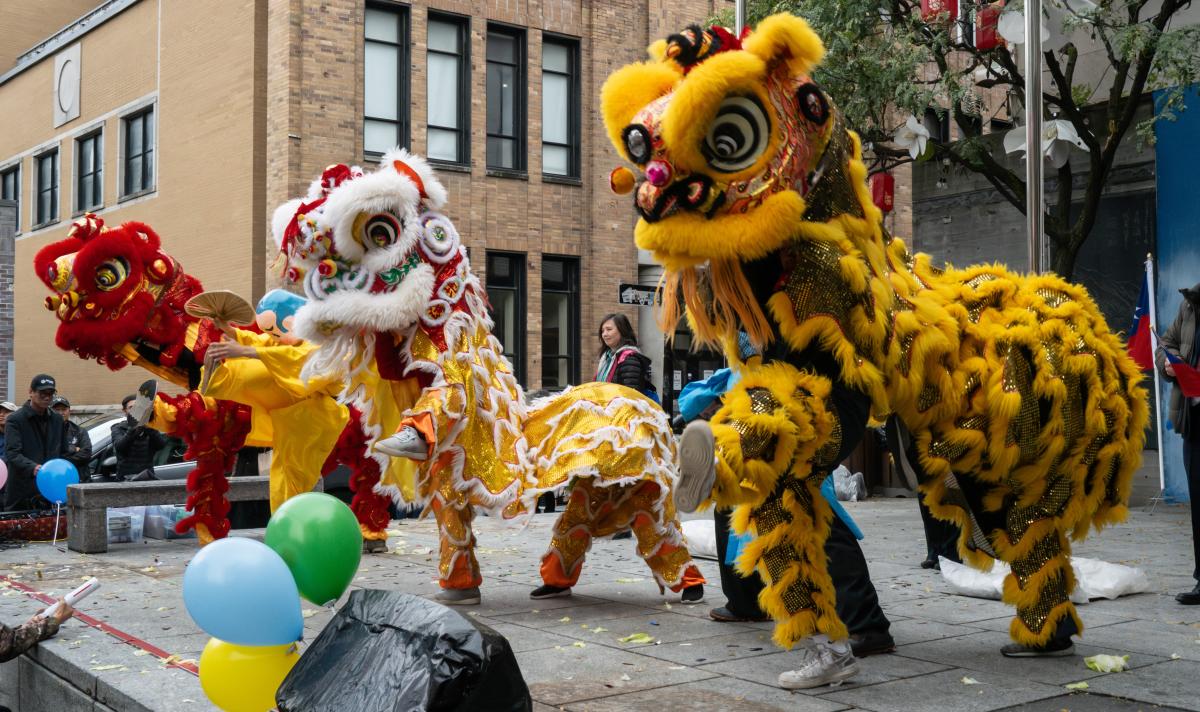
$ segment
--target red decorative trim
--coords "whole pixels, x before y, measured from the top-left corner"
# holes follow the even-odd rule
[[[175,656],[148,642],[134,636],[89,615],[76,611],[73,618],[87,625],[144,651],[165,662],[166,666],[181,669],[198,676],[198,667],[195,662],[187,661],[171,661]],[[32,598],[48,605],[55,603],[57,599],[33,587],[0,574],[0,581],[4,581],[11,587],[25,593]]]

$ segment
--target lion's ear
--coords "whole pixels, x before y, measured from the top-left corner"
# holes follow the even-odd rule
[[[621,132],[645,106],[671,91],[682,77],[682,70],[675,62],[658,59],[625,66],[612,74],[605,82],[601,91],[601,111],[608,134],[619,155],[626,156]],[[653,43],[649,50],[652,56],[658,52],[659,57],[665,56],[666,42]]]
[[[762,21],[742,43],[743,49],[756,55],[770,65],[777,62],[783,62],[787,64],[789,74],[793,76],[806,75],[820,62],[825,52],[823,43],[805,20],[790,14],[782,13],[769,17]]]

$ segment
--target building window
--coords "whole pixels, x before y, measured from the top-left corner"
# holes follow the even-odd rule
[[[428,26],[428,66],[427,158],[459,164],[468,164],[467,129],[469,125],[469,103],[467,99],[469,70],[468,19],[430,14]]]
[[[578,260],[574,258],[558,257],[544,257],[542,261],[542,388],[559,389],[578,383],[579,312]]]
[[[35,226],[41,226],[59,220],[58,203],[59,184],[58,167],[58,150],[54,149],[35,157],[36,175],[36,190],[37,198]]]
[[[504,354],[512,364],[515,376],[519,382],[525,383],[524,357],[525,353],[525,257],[521,254],[488,251],[486,255],[486,275],[488,299],[491,303],[494,333],[501,343]]]
[[[515,171],[525,171],[525,78],[524,74],[525,36],[522,31],[504,27],[488,26],[486,75],[487,128],[486,161],[488,168]]]
[[[408,16],[405,7],[388,4],[367,6],[365,20],[364,65],[364,153],[377,157],[397,146],[409,147],[408,114]]]
[[[575,41],[546,36],[544,40],[542,64],[543,74],[542,134],[543,142],[542,154],[544,174],[578,178],[580,174],[580,98],[579,43]]]
[[[148,108],[143,111],[123,119],[123,139],[124,151],[122,197],[131,197],[148,192],[154,188],[154,147],[155,137],[153,108]]]
[[[103,207],[102,171],[103,167],[103,134],[99,130],[76,140],[76,174],[77,178],[75,207],[78,213]]]
[[[20,204],[20,163],[6,168],[0,172],[0,199],[13,201],[17,203],[16,220],[16,231],[20,232],[21,219]]]

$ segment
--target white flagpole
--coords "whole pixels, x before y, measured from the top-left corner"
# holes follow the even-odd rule
[[[1160,486],[1160,499],[1165,491],[1165,477],[1162,426],[1161,389],[1159,369],[1158,370],[1156,357],[1153,370],[1154,378],[1154,400],[1156,411],[1155,426],[1158,448],[1158,463]],[[1154,276],[1153,258],[1151,254],[1147,254],[1145,266],[1146,272],[1146,283],[1148,291],[1149,312],[1152,356],[1156,356],[1158,345],[1156,309],[1156,294]]]

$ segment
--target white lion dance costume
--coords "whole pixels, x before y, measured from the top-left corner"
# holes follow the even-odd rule
[[[639,550],[661,586],[677,590],[704,582],[689,556],[674,509],[675,447],[665,412],[636,391],[612,384],[587,384],[528,405],[493,333],[484,290],[472,271],[455,227],[439,210],[447,200],[446,192],[424,160],[399,149],[385,156],[374,173],[339,165],[328,168],[303,199],[291,201],[275,211],[275,236],[288,262],[287,279],[302,285],[309,302],[296,313],[296,333],[321,346],[304,365],[306,377],[338,375],[345,383],[344,397],[365,412],[383,395],[401,410],[401,431],[409,450],[381,443],[378,449],[421,461],[413,497],[434,512],[441,534],[440,583],[445,590],[472,590],[482,583],[471,525],[478,507],[510,521],[532,513],[538,495],[571,486],[571,497],[541,568],[547,584],[569,588],[578,578],[591,538],[633,527]],[[376,383],[360,376],[373,371],[383,378]]]
[[[1068,596],[1074,585],[1067,541],[1125,516],[1131,476],[1139,464],[1148,410],[1137,369],[1085,290],[1051,275],[1021,277],[997,266],[939,270],[885,233],[866,187],[859,142],[808,75],[824,52],[820,41],[803,20],[777,14],[739,40],[726,30],[692,28],[650,48],[651,59],[614,72],[603,89],[602,108],[609,133],[619,152],[643,171],[636,183],[625,168],[614,172],[614,189],[635,190],[636,240],[665,266],[665,323],[674,326],[680,294],[699,340],[721,345],[736,364],[738,330],[744,330],[763,353],[762,365],[746,366],[707,434],[702,425],[684,434],[680,507],[691,489],[734,511],[734,528],[756,535],[737,563],[744,574],[757,571],[767,585],[759,601],[776,622],[775,641],[786,648],[817,632],[844,639],[823,550],[830,512],[818,485],[859,440],[870,416],[895,418],[933,514],[961,526],[960,549],[967,561],[986,568],[994,557],[1012,564],[1003,599],[1017,608],[1010,635],[1028,647],[1045,646],[1061,625],[1083,630]]]

